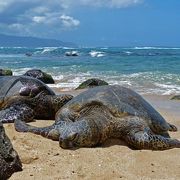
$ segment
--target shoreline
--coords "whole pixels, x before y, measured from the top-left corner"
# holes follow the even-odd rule
[[[120,140],[108,140],[105,144],[100,147],[94,148],[82,148],[75,150],[65,150],[60,148],[58,142],[47,139],[40,136],[29,133],[19,133],[14,130],[13,124],[6,124],[5,126],[6,132],[10,139],[14,147],[18,152],[23,164],[23,171],[13,174],[10,180],[25,180],[45,179],[49,180],[72,179],[146,179],[165,179],[169,180],[180,179],[180,153],[179,149],[174,149],[163,151],[137,150],[133,150],[124,145]],[[180,130],[180,113],[179,109],[180,101],[169,100],[169,96],[147,95],[143,95],[144,98],[159,111],[162,116],[169,122],[175,124]],[[46,126],[52,124],[53,121],[37,121],[30,124],[37,126]],[[180,131],[174,133],[170,133],[170,136],[174,138],[180,139]],[[81,92],[81,91],[69,91],[77,95],[77,94]],[[64,91],[59,91],[62,93],[67,93]]]

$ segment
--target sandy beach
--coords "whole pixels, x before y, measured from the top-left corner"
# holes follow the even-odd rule
[[[115,179],[145,179],[143,180],[156,179],[158,180],[163,179],[171,180],[180,179],[180,153],[179,149],[174,149],[163,151],[137,150],[133,150],[124,145],[120,140],[108,140],[103,146],[95,148],[82,148],[75,150],[65,150],[60,148],[58,143],[30,133],[19,133],[14,130],[14,124],[8,124],[4,126],[7,134],[11,140],[14,147],[18,152],[23,164],[23,171],[13,174],[10,180],[48,180],[71,179],[100,179],[104,180]],[[165,118],[169,122],[174,123],[180,130],[180,110],[179,112],[180,102],[169,100],[169,96],[156,96],[144,96]],[[30,124],[37,126],[46,126],[52,124],[54,121],[39,121],[39,120]],[[180,131],[174,133],[170,133],[172,137],[180,139]]]

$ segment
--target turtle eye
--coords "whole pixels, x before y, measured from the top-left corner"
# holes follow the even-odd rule
[[[72,141],[73,141],[78,137],[78,133],[74,133],[70,135],[68,139]]]

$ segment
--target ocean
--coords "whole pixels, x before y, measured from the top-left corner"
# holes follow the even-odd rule
[[[62,90],[71,90],[77,87],[82,82],[90,78],[99,78],[104,80],[111,84],[117,84],[132,88],[133,89],[142,94],[147,94],[168,95],[180,93],[180,48],[147,47],[119,48],[109,47],[93,48],[81,48],[53,47],[41,47],[35,48],[17,47],[11,48],[0,47],[0,68],[9,69],[13,70],[13,75],[21,75],[28,70],[33,68],[40,69],[51,74],[57,83],[53,85],[48,85],[51,87],[55,87],[62,88]],[[66,52],[74,52],[78,54],[78,56],[66,56]],[[27,57],[26,53],[33,55]]]

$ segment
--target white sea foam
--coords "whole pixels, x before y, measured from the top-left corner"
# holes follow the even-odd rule
[[[124,51],[125,54],[130,55],[134,52],[128,51]]]
[[[92,56],[90,57],[101,57],[105,56],[105,53],[100,51],[92,51],[88,53]]]
[[[13,73],[13,75],[17,76],[20,75],[24,74],[25,72],[33,68],[21,68],[19,69],[12,69]]]
[[[135,47],[131,49],[148,49],[146,50],[151,49],[160,49],[158,50],[163,49],[169,49],[176,50],[180,49],[180,47]]]
[[[67,56],[79,56],[79,52],[77,51],[73,51],[75,50],[71,51],[66,51],[65,54]]]
[[[115,85],[116,84],[131,88],[132,89],[142,94],[149,94],[168,95],[180,93],[180,85],[163,83],[158,83],[153,81],[153,77],[149,77],[147,72],[146,74],[145,72],[145,76],[143,80],[141,78],[143,75],[143,73],[136,73],[129,75],[117,75],[111,76],[113,75],[97,74],[96,75],[92,72],[86,72],[88,73],[83,73],[71,74],[65,73],[65,74],[53,76],[54,79],[59,81],[58,82],[57,84],[48,85],[51,87],[60,88],[64,90],[70,90],[74,89],[80,85],[80,83],[81,83],[90,78],[94,78],[94,77],[105,80],[107,82],[111,85]]]
[[[57,49],[57,47],[45,47],[41,53],[42,54],[48,53],[53,51]]]
[[[107,47],[102,47],[99,49],[106,50],[109,48]]]
[[[10,61],[11,62],[7,61],[3,63],[6,64],[13,64],[11,63],[15,64],[19,64],[23,62],[21,61],[12,61],[14,62]]]
[[[53,79],[56,80],[61,80],[65,77],[63,75],[59,75],[57,76],[53,76]]]
[[[23,57],[25,55],[23,54],[0,54],[0,57],[10,58],[15,57]]]
[[[28,47],[23,46],[25,47],[0,47],[0,49],[23,49]]]
[[[67,50],[70,49],[74,49],[76,48],[68,47],[63,47],[61,48]]]

